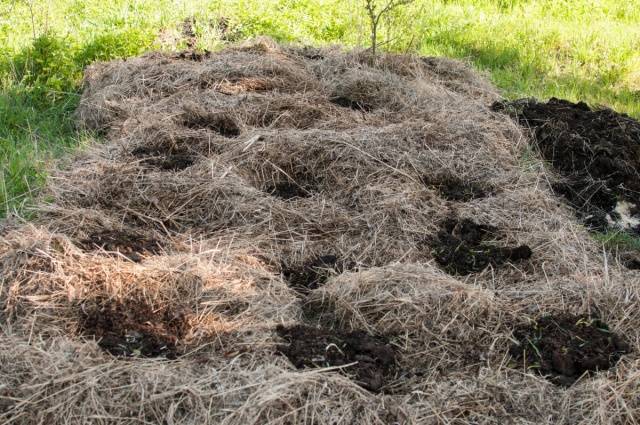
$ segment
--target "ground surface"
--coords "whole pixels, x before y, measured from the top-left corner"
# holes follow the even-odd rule
[[[556,171],[531,147],[543,141],[491,106],[502,99],[495,87],[465,64],[443,58],[385,54],[375,60],[365,51],[300,48],[262,39],[205,55],[193,52],[159,53],[94,65],[86,70],[82,99],[76,112],[77,127],[104,135],[56,169],[34,206],[32,221],[6,220],[0,239],[0,421],[61,424],[96,417],[99,423],[326,424],[502,424],[624,424],[640,415],[638,372],[640,368],[640,275],[604,253],[575,214],[575,205],[556,193],[554,183],[562,179],[562,163]],[[561,119],[594,112],[560,102],[573,113],[556,114],[553,129],[563,126]],[[620,139],[635,128],[630,120],[628,127],[606,127]]]

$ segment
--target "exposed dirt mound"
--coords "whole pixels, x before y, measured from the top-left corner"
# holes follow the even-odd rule
[[[208,129],[227,137],[236,137],[240,135],[241,131],[233,118],[228,114],[224,112],[211,112],[196,108],[188,108],[186,113],[184,114],[183,123],[186,126],[193,129]]]
[[[531,248],[525,245],[514,247],[497,246],[490,242],[498,236],[498,229],[492,226],[477,224],[468,219],[449,219],[443,222],[436,241],[433,242],[434,256],[437,262],[447,271],[452,274],[464,275],[481,271],[490,265],[499,266],[509,261],[515,262],[529,259],[532,254]]]
[[[154,146],[139,146],[132,150],[131,154],[135,157],[141,159],[141,164],[151,167],[169,171],[178,171],[183,170],[193,165],[195,161],[194,155],[184,149],[170,148]]]
[[[536,143],[542,155],[565,180],[556,184],[554,189],[566,198],[586,224],[597,230],[604,230],[611,225],[637,231],[640,229],[640,122],[609,109],[592,109],[583,102],[576,103],[553,98],[546,103],[528,99],[497,103],[493,106],[495,110],[504,111],[512,115],[523,125],[531,128],[535,136]]]
[[[269,194],[285,200],[290,200],[298,198],[306,198],[310,196],[314,189],[313,187],[308,185],[302,186],[294,182],[290,181],[285,181],[283,182],[279,182],[268,185],[264,190]]]
[[[187,329],[186,315],[184,311],[176,311],[165,309],[158,311],[143,302],[128,299],[123,302],[99,299],[84,302],[79,308],[80,322],[79,320],[80,332],[86,336],[95,338],[101,348],[115,356],[130,357],[157,357],[161,356],[171,359],[175,358],[178,354],[176,343],[184,334]]]
[[[286,340],[287,345],[280,345],[279,350],[298,368],[311,368],[339,366],[345,366],[345,372],[355,375],[356,382],[365,388],[375,392],[380,391],[387,380],[392,376],[395,369],[395,351],[383,338],[373,337],[362,331],[355,331],[347,333],[305,326],[296,326],[288,328],[280,326],[277,330],[279,335]]]
[[[522,366],[528,371],[533,370],[547,377],[553,382],[560,385],[570,385],[585,373],[608,369],[614,366],[622,355],[629,352],[630,346],[622,337],[610,331],[608,326],[598,319],[583,315],[578,316],[567,314],[556,316],[547,316],[540,319],[530,325],[522,326],[514,330],[514,336],[518,343],[511,347],[511,354],[515,357],[517,366]]]
[[[158,240],[141,236],[134,233],[116,230],[109,230],[105,229],[92,234],[78,242],[80,246],[84,251],[93,251],[98,249],[121,254],[133,261],[141,261],[145,254],[158,254],[161,250],[161,245]]]
[[[437,179],[427,177],[423,177],[423,181],[428,187],[432,187],[436,189],[441,197],[447,200],[461,202],[467,202],[476,199],[483,198],[491,194],[491,190],[477,183],[471,182],[465,182],[453,176],[449,176]]]
[[[292,287],[301,292],[307,292],[323,284],[330,275],[331,271],[339,267],[338,261],[338,257],[334,255],[323,255],[307,261],[301,265],[294,267],[284,266],[282,272],[284,278]]]

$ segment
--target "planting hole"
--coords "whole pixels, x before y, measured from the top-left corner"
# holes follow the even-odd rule
[[[425,185],[435,188],[441,197],[449,201],[468,202],[472,200],[486,197],[490,194],[490,190],[478,184],[469,182],[465,182],[453,176],[449,176],[441,179],[433,179],[426,177],[422,178]]]
[[[456,275],[466,275],[481,271],[490,265],[498,266],[510,261],[514,262],[529,259],[533,253],[527,245],[515,247],[501,247],[486,243],[486,240],[494,239],[498,230],[491,226],[477,224],[470,220],[449,219],[444,221],[433,245],[433,251],[436,262],[444,268],[448,273]]]
[[[167,171],[179,171],[187,168],[194,164],[194,156],[183,150],[177,149],[173,147],[155,146],[139,146],[130,153],[137,158],[141,158],[140,163],[146,166]]]
[[[334,255],[323,255],[309,260],[298,266],[282,266],[282,272],[283,276],[290,286],[299,291],[305,293],[317,288],[325,282],[331,274],[331,270],[336,268],[339,259]]]
[[[191,111],[186,114],[183,122],[185,126],[194,129],[206,129],[214,131],[226,137],[235,137],[239,136],[241,132],[239,127],[236,123],[234,119],[227,114],[222,112],[213,112]]]
[[[373,106],[366,103],[366,102],[354,100],[348,97],[344,96],[336,96],[329,99],[331,103],[335,104],[342,107],[349,108],[359,111],[365,112],[369,112],[373,110]]]
[[[86,252],[101,249],[110,252],[121,254],[133,261],[138,262],[142,260],[145,254],[158,254],[161,250],[161,246],[158,240],[141,236],[134,233],[116,230],[102,230],[91,234],[85,239],[78,242],[79,246]]]
[[[341,366],[356,363],[343,370],[348,374],[353,375],[357,383],[368,390],[376,392],[380,391],[388,380],[394,376],[396,355],[394,349],[384,338],[371,336],[363,331],[344,332],[298,325],[290,327],[279,326],[276,331],[287,343],[277,347],[279,351],[287,357],[297,369],[312,368],[321,368],[335,366]]]
[[[611,368],[616,364],[622,355],[630,352],[630,345],[618,335],[610,331],[607,325],[598,319],[583,315],[562,314],[558,316],[550,316],[544,317],[532,324],[519,327],[514,330],[514,336],[517,341],[510,349],[511,354],[515,359],[515,365],[524,367],[527,371],[534,371],[546,377],[556,384],[566,386],[573,384],[583,374]]]
[[[85,336],[95,338],[102,349],[115,356],[122,357],[165,357],[171,360],[179,355],[176,346],[177,341],[186,333],[188,326],[185,312],[166,308],[158,310],[139,300],[114,301],[103,299],[85,301],[80,307],[79,318],[79,324],[80,332]]]

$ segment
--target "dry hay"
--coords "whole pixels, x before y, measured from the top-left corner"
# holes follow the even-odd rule
[[[284,423],[496,423],[632,423],[640,412],[638,401],[638,276],[611,262],[552,193],[543,164],[531,156],[521,130],[506,117],[489,110],[499,95],[483,78],[458,61],[383,54],[374,65],[366,53],[279,46],[265,39],[211,54],[153,55],[90,66],[86,73],[83,97],[77,112],[79,125],[105,133],[108,142],[93,144],[53,172],[31,224],[4,222],[0,239],[0,361],[0,420],[11,423]],[[515,327],[531,325],[541,314],[595,314],[626,339],[631,349],[615,367],[583,376],[571,386],[558,386],[533,371],[525,372],[511,353]],[[531,259],[496,262],[467,274],[449,275],[435,262],[433,250],[446,219],[465,219],[496,228],[484,243],[501,247],[527,245],[533,251]],[[280,351],[284,340],[277,330],[299,325],[321,327],[345,340],[356,364],[327,365],[330,347],[309,361],[320,368],[299,371]],[[396,354],[376,394],[358,385],[358,364],[378,365],[375,343]],[[357,340],[372,346],[358,352]]]

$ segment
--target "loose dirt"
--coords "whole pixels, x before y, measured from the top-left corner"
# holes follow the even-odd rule
[[[167,171],[178,171],[183,170],[193,165],[196,157],[185,150],[172,147],[148,146],[140,146],[131,151],[134,157],[141,159],[140,163],[149,167]]]
[[[271,184],[266,187],[265,191],[271,195],[286,200],[292,200],[298,198],[309,198],[314,190],[313,186],[305,185],[302,186],[292,181],[285,181]]]
[[[185,312],[177,310],[165,309],[156,310],[144,302],[128,299],[122,302],[103,299],[85,301],[79,308],[79,331],[86,337],[95,338],[101,348],[115,356],[122,357],[165,357],[169,359],[175,359],[179,354],[176,344],[181,337],[183,337],[188,325]]]
[[[363,331],[343,332],[298,325],[289,328],[280,326],[276,329],[278,333],[287,343],[278,347],[279,351],[283,354],[298,368],[318,368],[340,366],[347,366],[344,370],[347,374],[352,374],[359,385],[371,391],[377,392],[382,390],[387,381],[394,376],[396,351],[384,338],[372,336]]]
[[[511,347],[511,353],[515,360],[516,367],[523,367],[528,371],[534,370],[559,385],[569,386],[586,373],[609,369],[615,365],[622,355],[630,352],[630,346],[622,337],[610,331],[607,325],[598,319],[583,315],[562,314],[558,316],[550,316],[544,317],[532,324],[519,327],[514,330],[514,338],[519,342]]]
[[[369,112],[375,108],[371,105],[361,100],[354,100],[348,97],[343,96],[330,97],[331,104],[332,103],[345,108],[350,108],[357,111]]]
[[[241,131],[234,119],[229,114],[222,112],[211,112],[200,109],[189,108],[183,119],[183,124],[187,127],[194,129],[206,129],[211,130],[223,136],[232,138],[240,135]]]
[[[338,266],[338,257],[334,255],[323,255],[309,260],[298,266],[283,266],[282,271],[283,276],[290,286],[303,293],[308,292],[322,285],[330,275],[332,270],[339,271],[342,270],[336,270]]]
[[[530,99],[523,99],[510,102],[498,102],[493,105],[494,110],[506,112],[518,120],[522,125],[530,128],[534,135],[536,144],[542,155],[565,180],[554,185],[554,189],[566,199],[576,210],[580,218],[590,227],[597,230],[605,230],[610,226],[621,227],[636,231],[640,229],[640,123],[628,116],[609,109],[592,109],[583,102],[575,103],[553,98],[546,103]]]
[[[448,219],[442,223],[441,229],[438,233],[437,238],[433,243],[434,258],[448,273],[456,275],[465,275],[481,271],[490,265],[499,266],[509,261],[514,262],[530,259],[532,252],[529,246],[523,245],[516,247],[497,246],[488,242],[498,237],[498,229],[492,226],[478,224],[468,219]]]
[[[454,176],[449,176],[437,179],[427,177],[423,177],[423,181],[428,187],[432,187],[436,189],[441,197],[449,201],[464,202],[468,202],[472,200],[487,197],[491,192],[491,190],[477,183],[469,182],[465,182]]]
[[[142,260],[146,254],[157,254],[161,252],[161,246],[158,240],[141,236],[135,233],[118,230],[109,230],[105,229],[96,232],[79,241],[78,245],[85,251],[90,252],[98,249],[113,253],[121,254],[133,261],[138,262]]]

